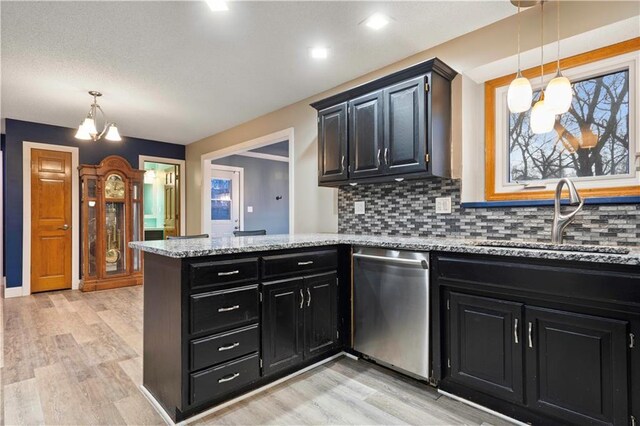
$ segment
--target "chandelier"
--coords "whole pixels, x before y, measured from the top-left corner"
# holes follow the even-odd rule
[[[105,113],[97,102],[98,97],[102,96],[102,93],[95,91],[88,91],[89,95],[93,97],[93,102],[85,119],[81,123],[76,133],[75,138],[82,140],[90,140],[97,141],[103,137],[107,140],[112,141],[121,141],[122,139],[117,128],[116,123],[107,121]],[[97,115],[98,111],[102,114],[103,127],[102,131],[98,132],[97,127]]]

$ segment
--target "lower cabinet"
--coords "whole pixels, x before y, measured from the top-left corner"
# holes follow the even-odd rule
[[[561,311],[526,306],[525,313],[527,324],[527,382],[528,400],[531,407],[553,415],[567,423],[582,424],[627,424],[629,420],[628,410],[627,335],[627,322]]]
[[[263,375],[267,375],[302,362],[306,359],[319,355],[336,347],[338,343],[337,276],[336,272],[332,272],[301,278],[263,283],[262,340]]]
[[[511,301],[453,292],[449,292],[447,301],[449,314],[447,323],[449,380],[494,397],[523,405],[542,414],[551,416],[566,424],[623,425],[628,424],[628,392],[629,380],[627,360],[627,322],[570,312],[537,307]]]

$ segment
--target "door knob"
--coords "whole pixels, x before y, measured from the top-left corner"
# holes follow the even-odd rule
[[[58,228],[60,230],[68,230],[70,228],[68,224],[64,224],[63,226]]]

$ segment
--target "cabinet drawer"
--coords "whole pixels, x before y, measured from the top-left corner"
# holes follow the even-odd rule
[[[190,374],[190,403],[195,404],[215,398],[238,389],[258,379],[259,379],[259,361],[258,354],[256,353],[234,361],[202,371]]]
[[[262,265],[263,277],[267,279],[297,275],[324,270],[337,269],[337,252],[334,248],[329,250],[325,250],[263,257]]]
[[[190,345],[191,357],[190,366],[192,370],[196,370],[220,363],[258,351],[259,341],[258,325],[255,324],[250,326],[191,341]]]
[[[258,258],[248,258],[248,259],[191,263],[189,266],[189,275],[191,287],[194,288],[219,284],[231,284],[258,280]]]
[[[236,288],[197,294],[190,296],[191,319],[190,328],[191,333],[209,332],[220,331],[233,328],[252,323],[258,321],[259,294],[257,285],[252,285]]]

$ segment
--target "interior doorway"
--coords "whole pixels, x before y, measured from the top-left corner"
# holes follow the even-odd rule
[[[183,215],[182,210],[184,201],[182,197],[182,165],[176,162],[153,159],[141,159],[141,168],[145,171],[143,195],[144,223],[144,240],[163,240],[170,236],[180,236],[183,232]]]

